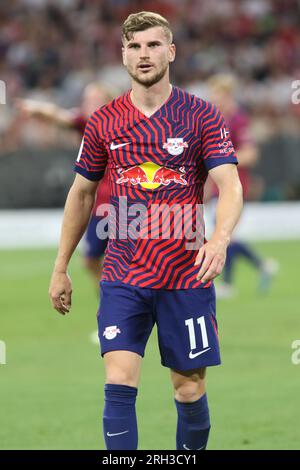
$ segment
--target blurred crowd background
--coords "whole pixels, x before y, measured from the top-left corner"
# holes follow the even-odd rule
[[[74,129],[58,126],[48,120],[30,118],[19,110],[17,98],[26,98],[53,103],[63,108],[70,109],[80,106],[82,94],[86,85],[96,80],[109,87],[113,93],[119,94],[131,87],[127,73],[121,62],[121,25],[129,13],[144,10],[156,11],[167,17],[171,24],[177,49],[177,58],[171,69],[171,82],[207,100],[207,81],[213,74],[223,72],[233,74],[237,77],[237,98],[242,107],[249,113],[253,135],[259,147],[260,158],[252,171],[260,181],[260,190],[251,192],[252,198],[264,201],[300,199],[300,104],[292,104],[293,82],[300,79],[300,0],[132,0],[11,0],[0,3],[0,79],[6,83],[6,105],[1,105],[0,124],[0,208],[62,206],[71,174],[69,169],[81,139]]]

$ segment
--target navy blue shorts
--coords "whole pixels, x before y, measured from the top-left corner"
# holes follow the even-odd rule
[[[102,217],[92,215],[87,228],[84,239],[84,243],[83,252],[85,257],[92,258],[98,258],[103,255],[107,246],[108,241],[108,237],[104,240],[99,238],[97,235],[97,225],[101,218]],[[107,228],[108,230],[108,225]]]
[[[208,288],[200,288],[172,290],[162,289],[142,288],[117,281],[100,281],[100,294],[101,300],[98,312],[98,331],[102,356],[107,352],[117,350],[126,350],[134,352],[143,357],[146,345],[154,324],[157,324],[159,347],[162,365],[179,371],[184,371],[209,366],[219,365],[221,363],[217,328],[216,313],[215,290],[213,284]]]

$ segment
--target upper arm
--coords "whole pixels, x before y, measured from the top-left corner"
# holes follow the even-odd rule
[[[88,120],[74,169],[78,173],[89,180],[98,182],[103,176],[106,168],[108,155],[105,148],[103,140],[99,134],[99,125],[100,121],[97,111]]]
[[[236,165],[230,164],[224,164],[213,168],[209,171],[209,175],[217,186],[219,190],[223,189],[224,187],[228,186],[233,189],[234,188],[241,190],[241,185]]]
[[[80,174],[76,174],[72,187],[73,191],[77,191],[75,192],[77,193],[94,196],[96,192],[99,182],[90,180],[84,177]]]

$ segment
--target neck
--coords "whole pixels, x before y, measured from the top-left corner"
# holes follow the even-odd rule
[[[171,93],[172,87],[169,81],[169,77],[164,78],[157,83],[150,87],[146,87],[134,81],[132,83],[132,90],[130,96],[132,103],[145,114],[151,114],[161,107],[164,102],[168,99]]]

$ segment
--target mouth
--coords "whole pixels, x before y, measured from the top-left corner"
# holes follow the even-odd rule
[[[153,66],[150,64],[140,64],[138,67],[138,69],[144,72],[149,71]]]

